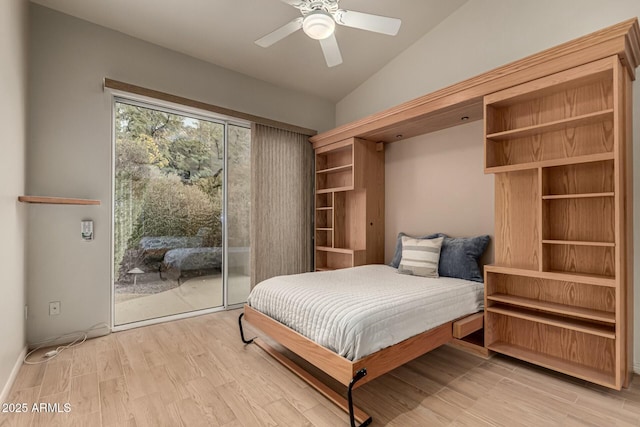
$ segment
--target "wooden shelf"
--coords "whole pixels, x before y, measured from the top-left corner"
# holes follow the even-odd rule
[[[513,357],[547,368],[611,388],[615,388],[615,378],[613,374],[601,371],[596,369],[542,353],[503,342],[497,342],[487,346],[490,350]]]
[[[510,295],[498,293],[487,296],[488,300],[507,304],[516,305],[528,308],[564,315],[602,322],[615,324],[615,313],[567,305]]]
[[[556,240],[542,240],[543,245],[544,244],[567,245],[585,246],[608,247],[615,247],[615,243],[607,242],[600,242],[578,241]]]
[[[580,156],[556,159],[545,160],[541,161],[516,164],[515,165],[495,166],[485,168],[485,174],[508,172],[549,167],[583,163],[587,163],[614,159],[613,153],[608,152],[606,153],[602,153]]]
[[[330,247],[322,246],[318,246],[317,245],[316,250],[320,251],[329,252],[340,253],[349,254],[353,254],[354,250],[353,249],[341,248]]]
[[[87,199],[71,198],[52,197],[36,196],[19,196],[18,199],[21,202],[39,204],[52,204],[75,205],[99,205],[101,204],[100,200]]]
[[[548,195],[542,196],[542,200],[549,200],[572,199],[587,198],[610,197],[614,197],[616,193],[612,192],[606,192],[602,193],[590,193],[572,194],[552,195]]]
[[[317,207],[316,210],[321,211],[326,211],[333,210],[333,207]]]
[[[601,111],[570,118],[513,130],[504,131],[487,135],[487,139],[495,141],[499,141],[518,138],[570,128],[603,122],[608,120],[613,121],[613,109]]]
[[[354,167],[353,166],[352,164],[346,164],[348,165],[344,165],[325,169],[319,170],[316,171],[316,174],[324,174],[341,172],[350,170]]]
[[[544,271],[521,269],[495,265],[485,265],[485,271],[492,273],[504,274],[528,277],[553,280],[588,284],[597,286],[616,287],[616,280],[612,277],[589,274],[571,273],[556,271]]]
[[[318,189],[316,190],[316,194],[321,194],[344,191],[353,190],[353,186],[347,186],[343,187],[332,188],[322,189]]]
[[[316,228],[316,231],[333,231],[333,228],[319,227],[321,228]]]
[[[604,326],[576,319],[568,318],[542,312],[538,312],[526,309],[503,305],[498,305],[485,308],[487,312],[508,316],[534,322],[562,328],[611,339],[615,339],[615,332],[612,326]]]

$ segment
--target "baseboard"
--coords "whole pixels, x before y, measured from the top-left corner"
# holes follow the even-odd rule
[[[634,363],[633,368],[633,369],[635,373],[640,375],[640,363]]]
[[[0,394],[0,403],[4,403],[9,396],[9,394],[17,376],[20,369],[23,363],[23,361],[27,353],[27,348],[26,345],[20,353],[18,358],[2,391]]]

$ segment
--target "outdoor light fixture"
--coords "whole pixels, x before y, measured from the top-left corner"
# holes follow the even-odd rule
[[[311,11],[308,15],[305,16],[302,25],[303,31],[310,37],[317,40],[322,40],[328,38],[334,33],[335,27],[335,21],[331,14],[322,10]]]

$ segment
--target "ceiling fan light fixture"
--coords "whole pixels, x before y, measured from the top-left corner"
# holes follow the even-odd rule
[[[321,40],[325,39],[333,34],[335,29],[335,22],[331,14],[322,10],[315,10],[305,16],[302,25],[303,30],[309,37],[317,40]]]

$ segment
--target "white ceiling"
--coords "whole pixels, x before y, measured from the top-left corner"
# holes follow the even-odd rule
[[[300,15],[298,10],[278,0],[30,0],[33,2],[132,36],[280,86],[316,95],[335,102],[343,98],[392,59],[428,32],[468,0],[341,0],[340,8],[399,18],[403,21],[399,34],[393,37],[341,26],[336,27],[336,35],[344,61],[340,66],[327,68],[319,43],[299,31],[266,49],[256,45],[254,41]]]

